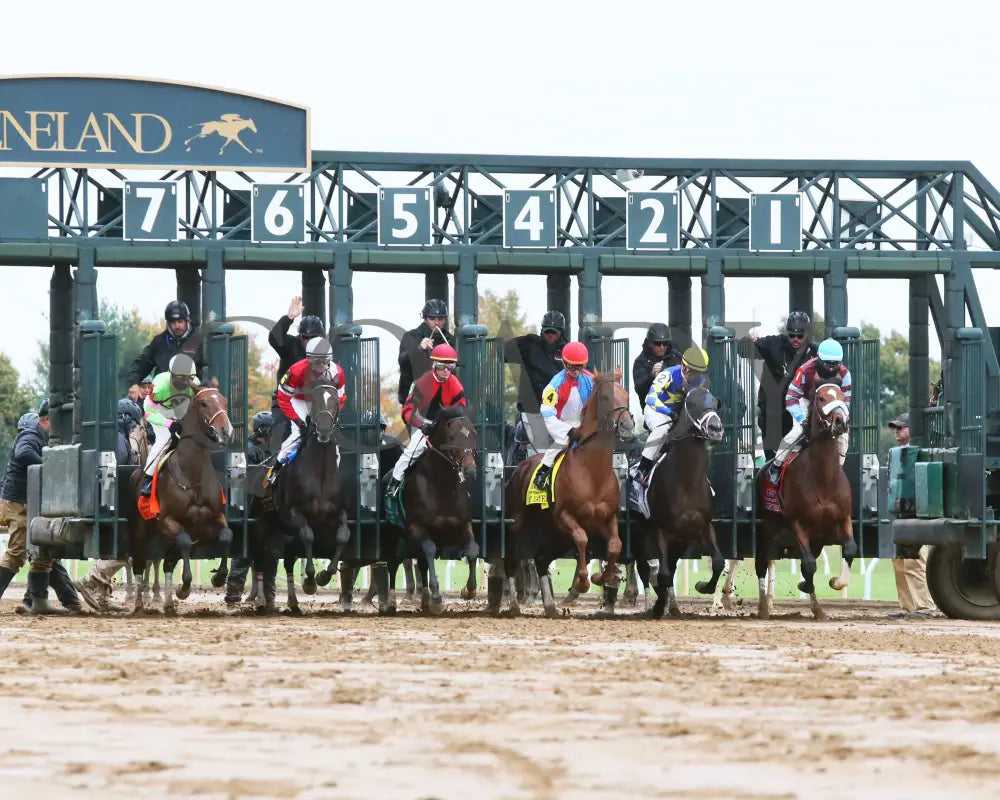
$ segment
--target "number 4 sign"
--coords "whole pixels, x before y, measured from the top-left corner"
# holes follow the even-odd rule
[[[301,242],[305,240],[305,197],[303,184],[254,184],[251,196],[251,240],[255,242]]]
[[[555,248],[557,236],[555,190],[530,189],[532,190],[504,190],[503,214],[504,247],[529,248]]]

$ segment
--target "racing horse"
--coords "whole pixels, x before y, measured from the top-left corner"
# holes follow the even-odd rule
[[[647,587],[654,582],[657,599],[649,611],[653,618],[661,618],[667,604],[672,615],[680,615],[673,584],[678,560],[696,543],[711,555],[712,573],[710,580],[697,582],[696,589],[701,594],[713,594],[725,565],[714,531],[711,488],[707,477],[710,446],[722,440],[724,431],[715,399],[707,388],[699,387],[685,392],[680,412],[667,441],[667,453],[653,473],[648,490],[649,518],[641,522],[637,560],[637,570]]]
[[[538,538],[533,556],[540,579],[543,604],[547,616],[557,616],[551,578],[547,571],[551,561],[575,546],[577,561],[577,570],[570,597],[589,591],[590,583],[587,571],[587,547],[590,536],[598,536],[607,542],[606,564],[603,571],[593,576],[593,582],[616,592],[619,575],[617,564],[622,545],[618,530],[620,493],[618,480],[611,465],[615,439],[630,440],[634,437],[634,422],[628,408],[628,393],[621,383],[620,368],[613,373],[595,375],[593,393],[582,409],[580,425],[571,432],[571,444],[553,481],[554,502],[543,510],[540,505],[526,505],[526,491],[542,454],[525,459],[516,469],[506,488],[507,510],[513,521],[507,528],[509,537],[504,562],[511,614],[519,614],[516,579],[520,559],[528,555],[527,532],[537,532]]]
[[[400,563],[407,557],[418,557],[418,569],[428,571],[421,597],[422,610],[436,614],[442,611],[442,602],[435,564],[438,548],[457,546],[469,565],[469,577],[460,597],[467,600],[474,598],[476,593],[476,564],[479,554],[479,546],[474,537],[472,525],[472,504],[468,494],[469,483],[476,480],[478,443],[476,429],[461,406],[442,408],[428,437],[428,448],[409,468],[402,488],[403,512],[402,541],[387,547],[389,591],[387,606],[380,605],[380,612],[391,614],[395,612],[395,576]]]
[[[160,511],[154,519],[144,520],[136,507],[130,518],[128,526],[133,575],[137,583],[143,575],[134,597],[134,614],[144,610],[145,574],[150,533],[160,533],[168,544],[163,559],[164,581],[163,611],[169,615],[175,614],[172,592],[173,571],[179,558],[183,559],[182,582],[176,591],[177,598],[183,600],[189,596],[192,579],[190,556],[195,541],[219,540],[227,556],[233,535],[227,524],[222,488],[212,464],[211,447],[213,443],[226,444],[232,440],[233,428],[229,419],[226,400],[218,389],[205,387],[197,390],[181,423],[175,452],[161,467],[156,482],[156,497]],[[143,471],[137,468],[132,475],[133,489],[137,494]]]
[[[848,586],[850,565],[859,552],[853,536],[850,486],[839,461],[837,437],[847,432],[849,413],[844,394],[838,385],[828,383],[817,386],[811,403],[809,417],[809,438],[799,454],[786,464],[780,492],[781,512],[769,511],[765,505],[766,469],[761,469],[755,478],[758,507],[761,512],[758,528],[755,564],[759,588],[758,618],[769,619],[769,607],[766,594],[768,559],[784,526],[790,528],[801,554],[801,580],[798,589],[808,594],[815,619],[824,619],[825,615],[816,598],[814,582],[816,559],[826,544],[839,544],[842,549],[842,572],[828,581],[832,589],[840,590]]]
[[[283,466],[276,479],[273,491],[273,510],[263,515],[255,538],[254,549],[255,579],[257,583],[255,602],[259,610],[265,605],[263,586],[265,565],[273,564],[274,550],[283,555],[288,589],[287,605],[292,614],[299,610],[293,574],[296,557],[300,549],[306,560],[303,590],[308,594],[315,594],[317,589],[313,550],[317,535],[322,537],[335,530],[335,554],[331,563],[337,564],[350,538],[339,468],[335,433],[340,410],[339,394],[335,386],[325,383],[316,383],[310,389],[310,413],[294,458]]]

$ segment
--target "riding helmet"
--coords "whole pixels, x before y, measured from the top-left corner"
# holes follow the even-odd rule
[[[306,347],[306,356],[314,368],[324,368],[332,361],[332,347],[328,340],[322,337],[314,337],[307,342]]]
[[[178,300],[173,300],[166,307],[164,316],[167,322],[171,322],[179,320],[185,320],[190,321],[190,311],[186,303]]]
[[[654,323],[648,327],[645,340],[649,343],[656,342],[667,342],[671,340],[670,328],[665,323]]]
[[[324,332],[324,327],[322,319],[315,315],[305,315],[300,319],[298,331],[300,337],[311,337],[322,336]]]
[[[585,366],[589,360],[589,353],[585,345],[582,342],[575,341],[567,343],[562,349],[561,356],[563,363],[567,366]]]
[[[560,311],[551,310],[546,312],[542,319],[541,326],[541,331],[554,330],[565,334],[566,324],[565,316]]]
[[[48,397],[44,397],[38,408],[37,413],[38,417],[46,417],[49,415],[50,407],[50,402]]]
[[[273,425],[273,417],[271,411],[262,411],[255,413],[252,419],[253,433],[254,437],[269,436]]]
[[[684,351],[682,355],[682,365],[692,372],[702,374],[708,371],[709,361],[707,352],[702,348],[695,346],[691,346]]]
[[[843,360],[843,349],[840,343],[833,339],[826,339],[821,342],[818,349],[817,362],[817,371],[820,376],[824,378],[831,378],[838,372]]]
[[[120,417],[126,417],[136,423],[140,422],[141,418],[141,413],[139,407],[129,398],[126,397],[119,400],[117,406],[117,412]]]
[[[442,362],[456,363],[458,359],[455,349],[449,344],[443,343],[434,347],[429,358],[433,361]]]
[[[195,363],[191,356],[185,353],[179,353],[172,357],[169,363],[168,368],[171,373],[176,376],[183,376],[196,377],[197,372]]]
[[[811,319],[807,313],[800,311],[792,311],[788,316],[786,320],[785,330],[786,334],[798,334],[807,335],[811,325]]]
[[[431,299],[426,301],[421,312],[421,317],[448,317],[448,307],[446,301],[439,299]]]

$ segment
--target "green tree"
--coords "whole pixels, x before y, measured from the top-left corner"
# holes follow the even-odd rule
[[[505,295],[499,295],[487,289],[479,298],[478,309],[479,324],[486,326],[490,336],[498,336],[505,340],[536,332],[536,327],[527,325],[527,318],[520,308],[520,299],[517,291],[509,290]],[[517,398],[517,386],[520,379],[520,366],[510,363],[509,368],[511,380],[505,381],[504,394],[504,406],[508,409],[514,408]]]
[[[0,352],[0,455],[5,463],[17,431],[16,424],[21,415],[36,408],[36,398],[31,388],[21,384],[19,374],[6,354]]]

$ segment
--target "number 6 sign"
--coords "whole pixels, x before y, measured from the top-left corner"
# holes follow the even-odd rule
[[[251,194],[251,240],[258,243],[273,242],[305,242],[305,198],[303,184],[254,184]]]

